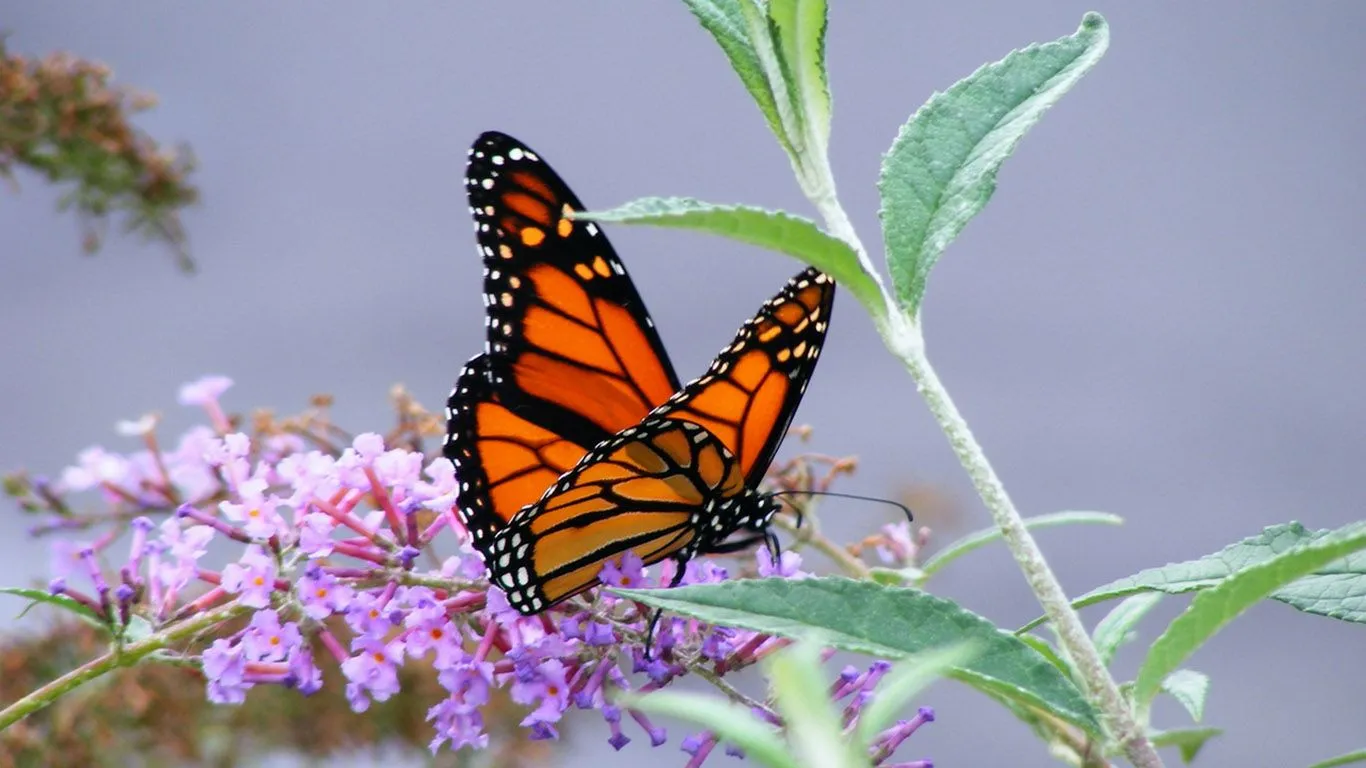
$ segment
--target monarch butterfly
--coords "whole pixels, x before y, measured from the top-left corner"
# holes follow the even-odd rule
[[[633,550],[647,565],[671,557],[681,564],[697,554],[732,551],[764,538],[778,502],[756,490],[785,434],[819,356],[834,298],[834,281],[812,268],[799,273],[746,324],[701,377],[681,389],[661,341],[620,260],[596,225],[566,217],[583,206],[564,183],[533,151],[505,134],[485,133],[472,146],[466,181],[480,254],[484,260],[488,337],[484,352],[468,361],[448,399],[445,454],[455,466],[461,516],[486,562],[492,582],[503,588],[512,606],[524,614],[535,614],[597,584],[603,564]]]

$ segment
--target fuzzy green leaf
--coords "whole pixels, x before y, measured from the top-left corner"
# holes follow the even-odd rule
[[[0,594],[8,594],[27,599],[31,601],[18,616],[21,617],[36,604],[47,604],[69,612],[93,626],[107,630],[109,625],[94,611],[85,605],[65,595],[53,594],[46,590],[27,588],[7,588],[0,588]]]
[[[999,528],[993,526],[966,535],[953,542],[925,561],[921,568],[926,579],[959,557],[1000,539],[1001,535]],[[1084,511],[1066,511],[1055,513],[1040,515],[1025,519],[1024,524],[1031,529],[1039,529],[1076,524],[1092,524],[1121,525],[1124,518],[1108,513]]]
[[[1113,659],[1117,650],[1131,639],[1133,627],[1162,599],[1162,594],[1146,593],[1133,596],[1123,601],[1098,623],[1093,634],[1093,639],[1103,664],[1108,667]]]
[[[780,54],[792,79],[791,85],[804,117],[804,122],[817,144],[814,150],[824,153],[828,146],[831,117],[831,99],[828,87],[825,57],[825,38],[828,12],[826,0],[769,0],[768,15],[776,28]]]
[[[1366,763],[1366,749],[1344,754],[1330,759],[1313,764],[1308,768],[1334,768],[1340,766],[1358,763]]]
[[[801,766],[829,766],[833,768],[857,768],[861,764],[867,766],[866,758],[861,761],[852,744],[843,736],[840,720],[829,697],[828,687],[823,676],[819,655],[819,645],[805,639],[772,658],[767,670],[775,698],[775,705],[785,724],[785,731]]]
[[[1154,746],[1158,747],[1177,746],[1183,761],[1187,764],[1191,763],[1207,741],[1222,734],[1223,730],[1219,728],[1194,728],[1192,729],[1179,729],[1150,733],[1149,737]]]
[[[140,616],[131,615],[128,624],[123,627],[120,642],[124,644],[131,644],[144,640],[152,635],[155,629],[148,620]]]
[[[1070,679],[1076,680],[1077,676],[1069,659],[1065,657],[1064,652],[1056,647],[1046,639],[1033,634],[1017,634],[1017,637],[1027,644],[1051,663],[1061,672]]]
[[[785,150],[791,155],[793,150],[780,116],[773,89],[749,34],[741,3],[752,3],[754,0],[683,0],[689,9],[719,45]]]
[[[1210,588],[1238,572],[1269,560],[1293,548],[1329,536],[1332,530],[1310,530],[1296,522],[1267,527],[1260,533],[1198,559],[1145,570],[1095,589],[1078,598],[1072,605],[1078,608],[1107,600],[1148,591],[1176,594]],[[1270,597],[1305,612],[1353,622],[1366,624],[1366,553],[1357,553],[1333,562],[1273,592]]]
[[[1145,714],[1164,680],[1199,647],[1237,616],[1279,588],[1336,560],[1366,548],[1366,523],[1355,523],[1294,547],[1264,562],[1242,569],[1215,586],[1196,595],[1185,612],[1174,620],[1151,647],[1135,681],[1133,698],[1138,709]]]
[[[1042,709],[1095,735],[1100,732],[1094,712],[1076,686],[1050,662],[1012,634],[996,628],[991,622],[949,601],[911,588],[899,588],[836,577],[793,580],[774,578],[745,580],[664,590],[610,590],[634,600],[713,623],[792,637],[820,634],[822,641],[850,651],[890,657],[901,657],[970,641],[980,650],[971,662],[952,668],[949,676],[976,688],[1009,698],[1027,706]]]
[[[784,743],[772,726],[759,720],[745,707],[712,695],[675,691],[659,691],[643,695],[633,694],[618,695],[616,703],[647,712],[691,721],[717,733],[719,738],[740,746],[749,758],[771,768],[799,768],[800,764],[795,758],[787,753]]]
[[[575,212],[575,218],[632,224],[647,224],[708,232],[791,255],[825,272],[852,294],[876,317],[881,317],[886,311],[881,292],[871,277],[862,270],[856,254],[848,244],[823,232],[814,222],[791,214],[744,206],[715,205],[688,198],[643,198],[606,211]]]
[[[1162,681],[1161,690],[1175,698],[1191,716],[1193,721],[1198,722],[1202,720],[1204,707],[1210,684],[1209,676],[1190,669],[1178,669]]]
[[[1101,15],[1088,12],[1076,34],[1014,52],[998,62],[984,66],[943,93],[934,95],[904,126],[884,158],[879,184],[882,200],[881,217],[889,265],[898,300],[912,318],[919,313],[928,275],[945,248],[986,204],[994,191],[998,169],[1028,130],[1098,61],[1108,47],[1109,31]]]

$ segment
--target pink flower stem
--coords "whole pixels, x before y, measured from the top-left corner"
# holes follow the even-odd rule
[[[448,615],[471,612],[480,609],[486,604],[487,596],[486,592],[465,592],[446,600],[443,604],[447,610]]]
[[[62,595],[83,605],[105,621],[110,621],[110,616],[100,602],[96,600],[92,597],[78,591],[63,588],[53,593]]]
[[[760,634],[752,637],[726,659],[718,665],[717,674],[725,674],[728,670],[738,669],[751,664],[755,661],[754,655],[762,644],[771,638],[771,635]]]
[[[175,622],[183,620],[202,611],[220,601],[229,594],[221,587],[215,587],[184,606],[171,617],[170,621]],[[217,583],[216,577],[211,583]]]
[[[333,548],[335,552],[354,558],[371,562],[381,565],[389,565],[389,559],[386,554],[372,547],[343,541],[333,543]]]
[[[207,526],[235,541],[246,544],[252,543],[252,539],[240,528],[233,526],[216,516],[207,514],[190,504],[183,504],[175,511],[178,516],[187,517],[196,522]]]
[[[344,662],[351,656],[345,651],[340,642],[332,632],[325,627],[321,627],[318,632],[318,636],[324,647],[328,650],[338,663]]]
[[[776,651],[786,647],[792,643],[792,640],[788,638],[773,638],[773,642],[758,649],[753,653],[753,661],[759,661]]]
[[[483,662],[491,649],[493,648],[496,637],[500,631],[495,623],[491,619],[485,623],[485,632],[474,654],[474,660],[476,663]]]
[[[379,537],[375,532],[368,529],[363,522],[350,512],[350,508],[354,507],[354,503],[338,505],[329,500],[314,497],[310,503],[342,524],[367,539],[377,546],[387,550],[392,550],[396,548],[394,544]]]
[[[391,497],[380,481],[371,467],[365,467],[364,472],[371,485],[371,493],[380,508],[384,511],[385,517],[399,545],[407,545],[407,527],[405,523],[404,516],[394,505]]]
[[[203,406],[216,433],[220,436],[225,435],[232,430],[232,426],[223,411],[216,398],[204,402]]]
[[[154,487],[172,506],[180,503],[179,495],[170,477],[154,430],[148,430],[143,436],[158,472],[160,484]]]
[[[453,517],[453,512],[448,509],[445,513],[439,514],[427,528],[422,531],[418,539],[418,546],[425,546],[442,530],[448,527],[458,531],[460,529],[452,525]]]

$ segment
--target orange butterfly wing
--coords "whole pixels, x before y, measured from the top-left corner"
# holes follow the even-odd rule
[[[592,447],[638,421],[678,389],[678,381],[654,326],[621,261],[595,224],[567,219],[566,212],[584,208],[570,189],[534,151],[505,134],[484,133],[472,146],[465,179],[483,265],[488,330],[485,352],[468,363],[448,400],[445,454],[456,464],[462,514],[475,533],[499,529],[523,506],[537,500],[547,487]]]
[[[689,384],[646,417],[640,425],[627,428],[594,449],[532,505],[518,513],[491,541],[489,563],[492,581],[508,592],[511,605],[531,615],[597,584],[602,566],[631,550],[647,564],[672,557],[682,563],[699,553],[729,551],[721,542],[740,529],[764,532],[777,505],[755,492],[789,426],[819,357],[833,304],[835,284],[828,276],[812,268],[796,275],[744,325],[703,376]]]
[[[731,344],[720,353],[705,375],[690,383],[650,415],[694,421],[716,435],[738,459],[747,485],[755,488],[763,478],[794,417],[823,346],[835,295],[835,281],[812,267],[791,278],[781,292],[765,303],[758,313],[742,327]]]
[[[709,543],[737,504],[755,494],[745,486],[738,462],[715,436],[694,423],[673,419],[651,419],[598,446],[532,506],[519,513],[493,540],[487,560],[491,581],[505,590],[511,605],[523,613],[533,614],[598,584],[603,565],[633,551],[646,565],[674,556],[683,562]]]

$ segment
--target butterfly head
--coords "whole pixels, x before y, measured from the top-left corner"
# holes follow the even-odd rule
[[[736,534],[743,533],[746,539],[755,534],[765,534],[768,530],[773,517],[780,508],[780,502],[771,495],[746,488],[742,493],[727,500],[704,507],[710,513],[710,520],[702,520],[703,535],[697,543],[697,549],[704,551],[730,551],[723,543]]]
[[[770,494],[751,491],[741,502],[737,511],[737,523],[739,528],[758,533],[767,531],[775,514],[781,509],[781,503],[776,497]]]

